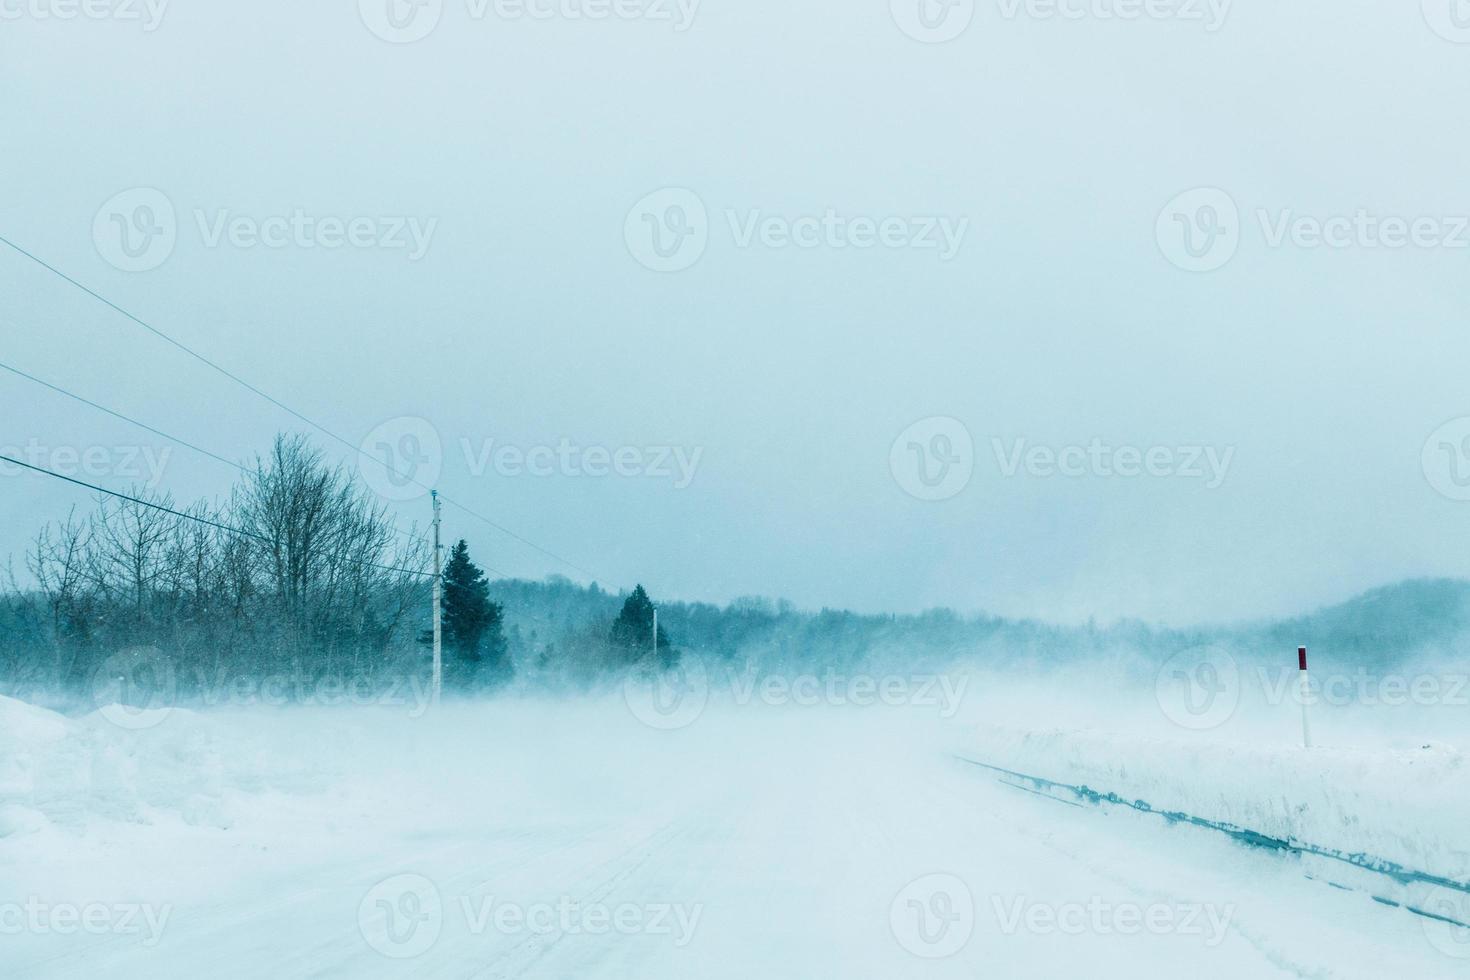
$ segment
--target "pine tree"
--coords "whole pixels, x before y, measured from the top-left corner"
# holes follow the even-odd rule
[[[507,645],[503,625],[503,607],[490,600],[488,582],[482,570],[470,559],[466,541],[460,540],[452,549],[444,571],[442,623],[444,643],[447,652],[445,668],[447,683],[463,689],[502,679],[507,672]]]
[[[612,625],[610,640],[615,646],[628,650],[630,660],[636,660],[652,654],[654,613],[653,603],[640,583],[626,600],[618,617]],[[673,653],[669,639],[663,627],[659,625],[657,643],[661,659],[667,660]]]

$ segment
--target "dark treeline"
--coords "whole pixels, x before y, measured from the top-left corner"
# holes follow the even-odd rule
[[[139,491],[131,495],[211,523],[207,524],[110,496],[41,530],[24,556],[27,585],[14,574],[0,600],[0,693],[85,692],[102,673],[126,671],[130,657],[166,658],[180,697],[249,677],[339,678],[373,686],[429,677],[431,550],[422,534],[395,528],[385,507],[302,437],[283,436],[245,474],[222,502],[185,504]],[[653,601],[642,587],[616,593],[553,576],[542,582],[487,581],[463,540],[450,548],[445,569],[445,683],[450,690],[588,690],[622,677],[629,669],[669,668],[685,656],[765,673],[942,670],[957,664],[1046,667],[1084,660],[1116,660],[1145,670],[1192,646],[1221,642],[1244,655],[1273,658],[1307,641],[1355,664],[1381,667],[1424,652],[1459,654],[1470,626],[1470,585],[1461,582],[1409,581],[1291,621],[1223,629],[1167,630],[1136,622],[1068,627],[937,610],[917,615],[866,615],[834,610],[803,612],[784,602],[751,597],[725,605],[660,602],[655,654]]]
[[[424,590],[428,547],[396,531],[385,508],[359,487],[345,468],[330,466],[303,437],[280,437],[267,457],[258,459],[222,503],[179,504],[167,496],[135,490],[130,496],[200,519],[208,524],[114,497],[102,497],[92,511],[72,514],[39,532],[23,559],[33,585],[20,588],[14,574],[0,614],[0,668],[9,688],[74,689],[90,684],[101,667],[129,650],[161,650],[177,668],[181,685],[247,672],[265,674],[303,670],[355,677],[402,669],[420,656],[414,638],[422,616]]]

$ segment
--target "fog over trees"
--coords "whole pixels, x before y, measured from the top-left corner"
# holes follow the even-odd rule
[[[430,671],[431,547],[422,530],[396,528],[388,511],[345,466],[331,463],[306,437],[283,434],[220,501],[184,503],[136,489],[129,500],[101,495],[93,508],[75,509],[38,531],[23,559],[28,585],[14,567],[0,601],[0,693],[78,696],[141,658],[166,661],[181,700],[248,680],[283,675],[309,684],[332,680],[375,688],[426,681]],[[1238,656],[1272,662],[1306,636],[1347,665],[1384,666],[1424,653],[1455,652],[1470,632],[1470,584],[1445,580],[1401,583],[1290,621],[1226,627],[1168,630],[1129,620],[1107,626],[1065,626],[935,610],[913,615],[799,611],[784,601],[747,597],[724,605],[658,600],[658,655],[653,653],[653,599],[641,584],[623,592],[553,576],[539,582],[486,579],[466,542],[450,547],[445,570],[445,680],[450,693],[596,690],[617,682],[630,671],[668,670],[685,658],[767,674],[941,670],[964,664],[1055,668],[1083,660],[1112,660],[1145,675],[1168,657],[1195,646],[1223,643]]]

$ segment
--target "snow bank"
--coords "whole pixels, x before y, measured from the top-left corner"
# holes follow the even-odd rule
[[[52,824],[79,828],[98,817],[146,824],[173,817],[196,826],[228,827],[231,822],[226,798],[227,780],[216,735],[208,723],[194,713],[174,708],[164,716],[142,720],[136,728],[120,727],[104,710],[78,719],[0,696],[0,838],[36,832]]]
[[[1463,752],[1434,743],[1417,750],[1305,749],[1188,739],[1167,739],[1093,731],[1028,731],[980,726],[960,754],[982,763],[1147,804],[1153,810],[1183,812],[1202,819],[1231,825],[1295,844],[1353,856],[1364,855],[1456,881],[1470,883],[1470,767]]]

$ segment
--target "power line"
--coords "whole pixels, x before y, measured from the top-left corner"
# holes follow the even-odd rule
[[[392,473],[425,490],[433,489],[409,475],[404,475],[389,463],[369,453],[287,405],[193,349],[160,330],[4,236],[0,236],[0,242],[59,277],[162,340],[269,402],[273,405],[358,454],[374,461]],[[442,500],[524,545],[594,579],[600,578],[595,573],[529,540],[483,515],[441,494]]]
[[[65,481],[72,484],[183,518],[267,543],[272,543],[265,536],[189,514],[152,502],[97,486],[5,455],[0,455],[0,460]]]
[[[231,467],[246,475],[250,475],[253,471],[248,467],[126,415],[106,407],[6,363],[0,361],[0,368],[66,397],[192,450]],[[416,543],[427,544],[427,540],[403,529],[393,526],[394,532]]]
[[[1,361],[0,368],[13,374],[116,418],[134,425],[167,440],[174,442],[234,468],[243,473],[249,473],[248,469],[236,461],[231,460],[135,419],[101,405]]]
[[[260,534],[214,521],[86,482],[75,478],[4,455],[0,455],[0,460],[100,493],[244,537],[250,538],[268,545],[277,543],[270,538]],[[343,562],[402,574],[433,577],[430,573],[406,568],[350,558],[339,558]]]

